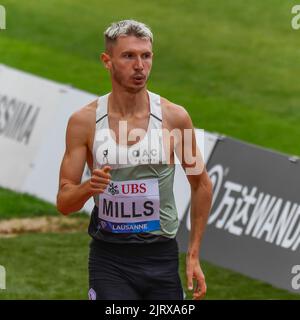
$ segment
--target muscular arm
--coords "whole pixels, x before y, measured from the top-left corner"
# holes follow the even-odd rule
[[[191,186],[191,229],[188,249],[187,254],[190,257],[199,257],[201,243],[207,222],[209,214],[211,208],[212,194],[212,187],[210,179],[205,168],[202,173],[199,177],[187,176],[190,182]]]
[[[197,285],[195,289],[194,298],[199,299],[205,295],[206,291],[206,285],[204,275],[201,269],[199,261],[199,255],[201,243],[211,207],[212,197],[212,183],[207,173],[203,159],[196,143],[195,133],[191,119],[187,112],[181,107],[177,106],[177,123],[174,125],[181,130],[181,139],[178,139],[175,148],[175,152],[183,167],[186,171],[187,178],[190,184],[191,190],[191,213],[190,217],[191,225],[191,230],[189,236],[189,241],[186,259],[186,271],[189,289],[192,289],[193,285],[192,279],[196,277]],[[187,134],[188,138],[184,138],[184,132],[187,128],[191,132]]]
[[[195,132],[190,118],[188,114],[182,120],[183,127],[191,130],[191,137],[182,141],[184,155],[182,161],[182,165],[186,172],[187,178],[190,184],[191,190],[191,229],[187,254],[190,257],[199,257],[201,243],[211,207],[212,197],[212,184],[205,167],[205,164],[196,142]]]
[[[69,120],[66,132],[66,148],[60,168],[59,183],[59,188],[57,196],[57,208],[62,214],[67,215],[70,213],[80,210],[91,195],[87,187],[88,181],[81,184],[81,180],[86,160],[87,148],[87,139],[88,135],[86,119],[83,116],[82,112],[78,111],[71,116]]]

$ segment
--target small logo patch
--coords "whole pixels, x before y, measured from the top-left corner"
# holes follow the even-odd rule
[[[108,149],[105,149],[103,152],[103,163],[107,164],[108,162]]]
[[[109,184],[108,192],[112,194],[112,195],[119,194],[118,186],[116,184],[115,186],[113,182]]]
[[[102,228],[105,229],[105,228],[107,225],[108,224],[104,221],[101,221],[100,223]]]
[[[96,300],[96,293],[94,289],[92,288],[91,287],[88,293],[89,300]]]

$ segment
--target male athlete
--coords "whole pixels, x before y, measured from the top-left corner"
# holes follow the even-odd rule
[[[202,299],[206,293],[205,278],[199,263],[199,250],[211,205],[212,185],[197,147],[191,118],[185,109],[152,92],[148,91],[146,85],[151,70],[153,54],[152,49],[153,37],[149,27],[132,19],[113,23],[105,32],[105,52],[101,54],[101,60],[111,76],[112,90],[73,114],[69,120],[66,132],[66,150],[61,164],[57,208],[64,215],[79,211],[90,197],[94,198],[95,205],[92,213],[88,232],[91,237],[89,259],[89,298],[113,300],[122,299],[184,299],[184,293],[178,271],[178,250],[176,235],[179,223],[173,192],[173,183],[175,168],[174,159],[175,153],[186,173],[191,189],[191,229],[186,260],[186,271],[188,290],[193,290],[193,299]],[[86,161],[91,172],[91,178],[81,184],[82,175]]]

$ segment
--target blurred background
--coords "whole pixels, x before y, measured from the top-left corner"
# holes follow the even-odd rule
[[[81,1],[77,0],[18,1],[14,0],[5,0],[0,2],[6,9],[6,30],[0,30],[0,63],[101,96],[110,90],[109,76],[99,61],[99,55],[103,50],[103,31],[111,22],[126,19],[135,19],[150,25],[154,34],[154,59],[152,73],[148,85],[149,89],[183,106],[189,111],[195,127],[226,135],[261,146],[289,154],[300,155],[300,80],[300,31],[291,28],[291,9],[298,1],[267,0],[246,2],[239,0],[218,1],[212,0],[135,1],[131,0],[114,1],[98,0]],[[87,234],[88,216],[82,213],[66,218],[59,214],[54,205],[27,194],[15,192],[5,188],[0,188],[0,265],[5,266],[7,273],[7,290],[0,290],[0,299],[87,299],[88,283],[87,263],[89,238]],[[207,299],[299,299],[300,296],[203,261],[202,265],[208,286]],[[185,273],[185,255],[181,254],[180,272],[188,298],[192,297],[186,290]]]

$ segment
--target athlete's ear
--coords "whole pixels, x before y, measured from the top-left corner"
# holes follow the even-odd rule
[[[101,59],[103,63],[105,68],[109,70],[111,69],[111,62],[109,54],[108,54],[104,52],[103,52],[100,57],[100,59]]]

